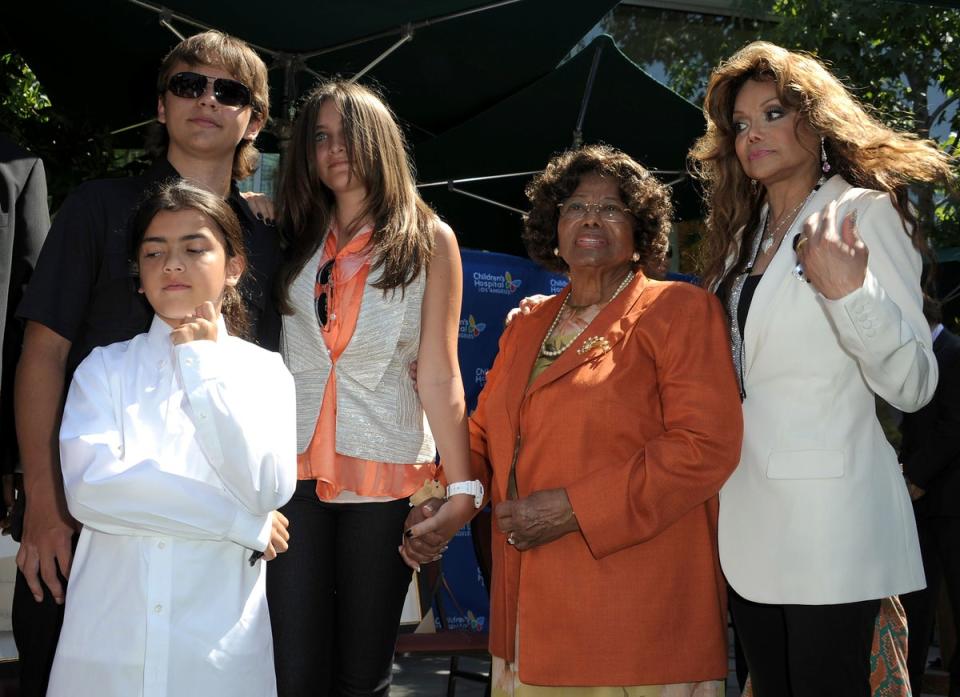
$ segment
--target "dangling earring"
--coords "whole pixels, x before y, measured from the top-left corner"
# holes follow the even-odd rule
[[[821,151],[820,155],[821,163],[821,168],[824,174],[831,172],[831,166],[827,158],[827,155],[825,149],[825,138],[821,135]]]
[[[752,190],[754,194],[758,193],[759,189],[759,182],[755,179],[751,179],[750,181]]]
[[[639,253],[635,251],[632,255],[631,260],[635,263],[639,261],[640,257]]]
[[[553,251],[554,256],[559,256],[559,248],[554,246]]]

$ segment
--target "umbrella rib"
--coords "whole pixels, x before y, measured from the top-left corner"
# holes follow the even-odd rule
[[[156,118],[152,118],[147,120],[123,127],[110,131],[108,135],[116,135],[128,131],[133,130],[152,123],[156,122]]]
[[[161,15],[160,24],[166,28],[178,38],[179,40],[183,41],[186,37],[173,26],[172,24],[165,16]]]
[[[355,82],[404,44],[412,40],[416,30],[473,14],[517,3],[524,0],[499,0],[492,3],[410,23],[398,27],[318,50],[305,52],[296,52],[292,54],[299,64],[300,68],[318,78],[322,77],[319,73],[307,66],[305,62],[312,58],[339,50],[366,43],[390,36],[401,34],[401,38],[351,78],[349,82]],[[185,37],[172,25],[170,20],[174,19],[202,30],[209,30],[214,28],[189,16],[171,11],[167,8],[142,0],[126,0],[132,4],[152,11],[160,15],[160,24],[176,35],[181,41]],[[275,58],[282,59],[289,54],[246,41],[246,43],[257,51]]]
[[[573,147],[579,147],[582,143],[583,139],[582,128],[591,95],[603,48],[603,44],[599,42],[594,54],[579,112],[573,135]]]
[[[524,1],[522,0],[501,0],[489,4],[410,23],[331,46],[299,54],[306,60],[322,55],[399,34],[411,33],[419,29],[473,14]]]
[[[413,39],[413,28],[408,26],[403,36],[397,41],[378,56],[347,81],[350,83],[354,83],[375,67],[377,65],[404,44]]]
[[[454,184],[458,184],[507,178],[524,176],[528,176],[540,173],[543,170],[534,170],[532,171],[520,172],[492,175],[464,178],[423,183],[416,185],[421,188],[440,186],[448,186]]]
[[[426,188],[440,186],[450,186],[456,184],[493,180],[516,177],[529,176],[542,172],[542,170],[534,170],[530,171],[518,172],[472,177],[449,179],[421,183],[417,184],[417,188]],[[686,176],[683,170],[665,170],[651,169],[647,171],[653,174],[658,174],[681,175],[665,184],[671,186],[684,180]]]
[[[126,0],[130,3],[152,11],[161,16],[160,23],[180,38],[184,38],[169,23],[169,19],[175,19],[189,25],[202,30],[206,30],[215,29],[215,27],[203,23],[191,17],[179,13],[173,12],[166,8],[143,0]],[[253,43],[248,41],[244,42],[256,50],[271,56],[278,55],[278,52]]]
[[[527,215],[527,211],[510,206],[492,199],[457,188],[451,182],[448,186],[448,190],[498,207],[517,213],[523,216]]]

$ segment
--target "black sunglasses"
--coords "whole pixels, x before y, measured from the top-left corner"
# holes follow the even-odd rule
[[[244,107],[250,104],[253,99],[249,88],[241,82],[227,78],[214,78],[194,72],[185,71],[177,73],[170,77],[167,84],[167,89],[176,96],[181,98],[194,99],[201,97],[205,92],[209,81],[213,81],[213,94],[217,101],[224,106],[237,107]]]
[[[327,329],[328,323],[329,297],[332,290],[332,283],[330,283],[333,269],[334,259],[331,259],[319,268],[316,278],[315,296],[315,309],[317,318],[320,325],[323,329]]]

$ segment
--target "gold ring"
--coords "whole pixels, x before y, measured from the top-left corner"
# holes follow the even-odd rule
[[[798,239],[797,244],[795,250],[798,254],[803,245],[808,242],[808,238],[805,236],[803,236]]]

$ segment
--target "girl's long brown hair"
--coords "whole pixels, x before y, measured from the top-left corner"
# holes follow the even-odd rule
[[[843,84],[817,59],[805,53],[793,52],[767,42],[754,42],[744,47],[715,69],[709,82],[703,108],[707,124],[706,132],[689,152],[690,168],[704,187],[708,211],[701,272],[706,287],[719,286],[722,295],[734,274],[726,272],[729,257],[736,259],[730,271],[741,272],[748,262],[750,236],[759,223],[759,214],[765,195],[762,187],[753,187],[738,161],[734,144],[736,136],[732,115],[736,95],[747,80],[774,81],[783,107],[796,110],[814,133],[825,138],[825,147],[832,170],[854,186],[890,193],[903,221],[905,232],[922,252],[926,243],[908,203],[908,186],[912,183],[952,184],[953,177],[948,156],[938,150],[935,143],[912,134],[894,131],[871,116]]]
[[[419,196],[405,139],[392,112],[379,96],[366,86],[335,80],[320,85],[308,94],[297,117],[281,174],[278,193],[279,217],[286,260],[278,276],[277,298],[280,311],[286,315],[293,311],[289,301],[289,288],[295,277],[316,251],[334,215],[335,200],[332,192],[321,182],[317,171],[314,134],[321,103],[332,99],[342,118],[348,156],[354,177],[359,177],[368,191],[365,206],[358,218],[373,219],[371,278],[376,271],[382,270],[381,276],[373,285],[384,290],[403,289],[427,269],[434,247],[435,214]]]

